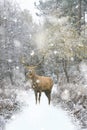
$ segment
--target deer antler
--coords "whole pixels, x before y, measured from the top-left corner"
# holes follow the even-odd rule
[[[29,66],[29,64],[25,62],[25,58],[23,57],[21,57],[21,61],[20,59],[21,63],[25,66]]]
[[[21,63],[28,69],[32,68],[32,69],[36,68],[40,65],[42,65],[40,64],[44,61],[45,55],[43,57],[38,64],[34,65],[28,65],[30,64],[25,62],[25,58],[23,56],[21,59]]]

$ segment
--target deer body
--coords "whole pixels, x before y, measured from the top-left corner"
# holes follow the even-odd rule
[[[53,80],[49,77],[41,76],[36,74],[35,69],[36,68],[40,65],[41,65],[41,64],[44,60],[45,54],[42,59],[38,64],[34,66],[30,66],[26,63],[25,62],[24,58],[23,57],[21,61],[22,63],[25,67],[25,77],[26,75],[27,79],[31,79],[32,81],[32,87],[35,93],[36,104],[37,102],[37,97],[40,103],[41,93],[44,92],[48,99],[48,103],[50,104],[51,97],[51,93],[53,85]],[[39,98],[38,96],[39,93]]]
[[[28,78],[32,80],[32,87],[35,93],[35,97],[36,101],[37,104],[37,97],[40,103],[41,93],[44,92],[48,99],[48,103],[50,104],[51,97],[51,93],[53,85],[53,80],[49,77],[41,76],[37,75],[33,69],[27,72],[29,73],[26,74],[27,78]],[[38,96],[39,93],[39,98]]]

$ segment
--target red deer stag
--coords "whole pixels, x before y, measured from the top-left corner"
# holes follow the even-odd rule
[[[36,74],[35,69],[37,66],[26,66],[28,65],[24,66],[27,68],[27,72],[25,72],[25,77],[26,75],[27,79],[31,79],[32,81],[32,87],[35,93],[36,105],[37,103],[37,98],[39,101],[40,104],[41,93],[44,92],[48,99],[48,103],[50,104],[51,97],[51,93],[53,85],[53,81],[50,77],[40,76]],[[39,93],[39,98],[38,96]]]

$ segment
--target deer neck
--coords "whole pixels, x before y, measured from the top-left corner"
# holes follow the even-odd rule
[[[38,75],[35,74],[32,78],[32,81],[35,82],[37,80],[38,76]]]

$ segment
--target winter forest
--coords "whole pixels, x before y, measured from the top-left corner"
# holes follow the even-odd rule
[[[59,107],[68,113],[68,115],[73,124],[77,126],[77,128],[73,130],[87,130],[87,0],[39,0],[33,1],[33,7],[32,11],[26,8],[22,9],[19,2],[16,0],[0,0],[0,130],[10,130],[10,129],[6,128],[6,124],[13,119],[15,114],[22,113],[23,106],[26,106],[26,101],[29,98],[30,103],[35,105],[33,109],[37,109],[36,107],[40,107],[44,102],[43,106],[47,105],[47,112],[51,106],[57,109],[59,108]],[[35,94],[33,93],[33,89],[31,89],[31,84],[30,79],[26,81],[25,72],[25,66],[36,66],[35,70],[38,75],[42,76],[51,77],[53,80],[54,85],[53,86],[51,96],[51,105],[48,105],[47,100],[48,100],[46,96],[41,96],[41,104],[35,104]],[[43,128],[37,129],[40,130],[51,130],[49,127],[45,129],[43,123]],[[53,130],[59,130],[56,125]],[[38,109],[40,110],[44,111],[43,107]],[[31,95],[34,99],[34,102],[32,102]],[[72,130],[65,127],[65,130]],[[26,97],[24,93],[27,93],[28,97]],[[32,128],[30,127],[31,130],[38,130]],[[49,122],[48,125],[52,125]],[[15,130],[21,130],[19,128]],[[10,128],[13,130],[15,128]],[[64,130],[62,129],[58,128],[60,130]],[[39,84],[39,81],[36,82]],[[24,96],[24,99],[21,98]],[[37,120],[37,117],[34,118]],[[56,111],[57,116],[57,110]]]

